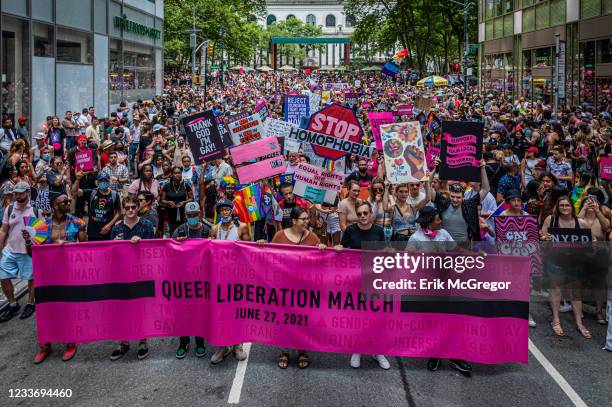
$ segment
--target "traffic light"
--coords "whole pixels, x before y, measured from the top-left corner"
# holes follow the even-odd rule
[[[214,47],[213,43],[209,43],[208,46],[207,53],[208,51],[208,56],[211,57],[213,53]]]

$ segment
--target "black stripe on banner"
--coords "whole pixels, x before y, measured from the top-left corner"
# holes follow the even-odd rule
[[[440,301],[430,300],[426,301],[416,300],[409,300],[407,296],[402,296],[401,307],[401,312],[414,313],[439,313],[454,314],[488,318],[499,317],[510,317],[528,319],[529,305],[528,301],[499,301],[477,300],[454,300]]]
[[[66,285],[46,286],[36,287],[35,294],[37,303],[54,302],[88,302],[110,300],[127,300],[151,297],[155,297],[155,280],[126,283],[113,283],[89,285],[82,285],[72,286]]]

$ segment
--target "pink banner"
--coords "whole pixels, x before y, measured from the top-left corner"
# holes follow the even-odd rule
[[[608,179],[606,180],[612,179],[612,157],[601,157],[600,160],[600,175],[601,179]]]
[[[93,156],[91,150],[88,149],[84,151],[77,151],[75,154],[75,171],[89,171],[93,170],[94,166]]]
[[[368,112],[368,117],[370,124],[371,129],[375,142],[377,150],[383,150],[383,145],[382,143],[380,125],[386,124],[395,123],[394,117],[392,112]]]
[[[257,158],[276,153],[280,153],[280,145],[276,137],[268,137],[263,139],[240,145],[231,148],[230,151],[234,165],[238,165]]]
[[[271,157],[252,164],[242,166],[235,169],[240,183],[245,184],[268,178],[285,173],[286,169],[285,160],[282,155]]]
[[[404,104],[399,104],[396,106],[397,114],[400,115],[412,115],[413,113],[413,107],[412,105]]]
[[[366,294],[361,291],[362,275],[362,251],[346,250],[342,253],[299,246],[268,245],[262,248],[253,243],[197,239],[181,242],[165,239],[142,241],[136,244],[118,241],[36,246],[33,250],[34,279],[37,298],[37,319],[39,342],[90,342],[108,340],[137,340],[149,337],[203,336],[212,344],[220,346],[246,342],[253,342],[288,348],[341,353],[382,354],[395,356],[456,358],[483,363],[527,362],[529,274],[520,271],[527,268],[528,258],[486,255],[486,270],[467,269],[460,275],[465,282],[475,280],[486,282],[504,279],[517,286],[498,296],[488,293],[491,302],[429,302],[405,295],[406,291]],[[427,277],[426,269],[405,274],[406,280],[415,281]],[[61,262],[62,267],[47,267]]]
[[[448,133],[444,133],[444,139],[447,143],[452,144],[476,144],[477,140],[476,136],[472,135],[467,135],[455,137]]]
[[[475,146],[471,144],[461,144],[459,145],[453,146],[449,145],[447,148],[447,154],[452,155],[475,155],[476,153],[476,146]]]
[[[470,165],[475,167],[479,167],[481,165],[480,164],[479,160],[475,160],[473,157],[467,156],[461,156],[459,157],[447,157],[446,161],[447,165],[451,168],[455,167],[459,167],[467,165]]]
[[[426,151],[426,158],[427,166],[430,171],[434,169],[435,167],[435,160],[440,158],[440,148],[437,148],[429,145]]]

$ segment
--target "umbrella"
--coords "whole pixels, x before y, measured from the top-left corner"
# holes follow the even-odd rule
[[[334,67],[328,66],[324,66],[318,69],[320,71],[333,71],[335,70]]]
[[[273,70],[271,67],[267,66],[263,66],[256,68],[258,71],[265,72],[269,72]]]
[[[417,86],[421,87],[430,86],[448,86],[448,81],[440,76],[434,76],[436,75],[432,76],[426,77],[417,82]]]
[[[288,65],[285,65],[280,68],[279,69],[279,70],[284,71],[296,71],[297,69],[293,67]]]
[[[375,66],[371,66],[361,69],[361,71],[372,71],[372,72],[376,71],[380,71],[381,69],[381,67]]]

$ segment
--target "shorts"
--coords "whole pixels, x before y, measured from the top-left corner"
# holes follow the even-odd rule
[[[328,234],[333,234],[341,231],[339,221],[339,215],[336,213],[331,213],[326,217],[322,216],[321,218],[326,222],[326,230]]]
[[[2,257],[0,261],[0,280],[18,278],[24,280],[33,280],[32,263],[32,259],[28,254],[16,253],[12,253],[6,247],[2,251]]]

